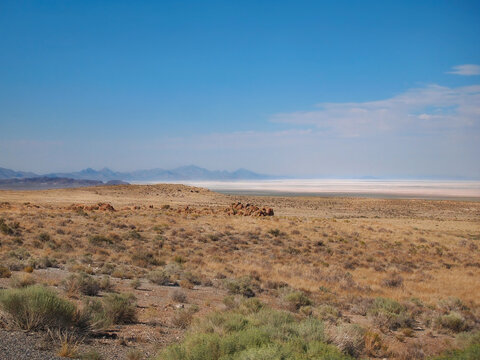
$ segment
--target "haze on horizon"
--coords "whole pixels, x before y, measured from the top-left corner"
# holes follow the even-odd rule
[[[109,168],[119,171],[174,167],[192,164],[214,170],[232,170],[243,168],[266,174],[302,177],[407,177],[480,178],[480,9],[478,1],[405,1],[401,2],[367,1],[247,1],[163,2],[84,1],[80,2],[7,0],[0,3],[0,167],[39,173],[77,171],[84,168]]]

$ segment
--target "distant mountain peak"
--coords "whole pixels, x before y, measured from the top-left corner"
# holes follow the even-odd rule
[[[68,178],[82,180],[87,180],[110,181],[114,180],[133,181],[148,181],[203,180],[249,180],[268,179],[273,177],[256,173],[247,169],[241,168],[231,172],[223,170],[209,170],[193,164],[179,167],[169,170],[158,168],[146,170],[139,170],[128,172],[117,172],[105,167],[99,170],[96,170],[90,167],[84,169],[76,172],[62,173],[52,173],[43,175],[44,177],[53,178]],[[0,168],[0,179],[21,178],[38,177],[39,175],[33,173],[23,172],[19,172],[8,169]]]

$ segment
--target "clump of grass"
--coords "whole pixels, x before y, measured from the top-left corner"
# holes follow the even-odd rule
[[[74,304],[66,300],[59,297],[52,291],[42,286],[36,285],[23,288],[2,290],[0,293],[0,307],[8,315],[11,322],[20,328],[26,330],[49,329],[65,329],[73,327],[80,327],[82,324],[82,319]]]
[[[142,352],[137,349],[131,349],[127,354],[126,359],[129,360],[140,360],[144,358]]]
[[[41,242],[45,243],[51,241],[51,237],[48,233],[44,232],[43,232],[39,234],[38,238]]]
[[[18,276],[13,277],[10,281],[10,286],[14,288],[22,288],[33,285],[36,283],[35,279],[31,275],[27,273],[28,274],[22,274]]]
[[[250,277],[243,277],[236,279],[225,279],[223,283],[225,287],[229,292],[230,294],[237,295],[241,295],[245,297],[254,297],[255,293],[252,288],[252,282]]]
[[[398,274],[392,274],[392,275],[384,279],[383,278],[382,284],[383,286],[393,288],[399,287],[403,286],[403,278]]]
[[[99,281],[92,276],[85,273],[81,273],[77,274],[73,274],[66,278],[62,283],[65,290],[69,295],[73,297],[77,295],[78,293],[89,296],[94,296],[98,295],[101,287]]]
[[[185,303],[187,302],[187,298],[186,293],[180,290],[176,290],[172,293],[171,298],[172,300],[181,303]]]
[[[287,293],[283,298],[286,303],[289,310],[293,311],[297,311],[301,308],[305,306],[308,306],[312,304],[312,302],[310,299],[304,292],[300,291],[294,291]]]
[[[327,344],[325,340],[323,323],[319,320],[312,318],[300,320],[285,312],[273,310],[264,306],[247,306],[240,312],[240,307],[226,312],[216,312],[196,321],[181,343],[172,345],[159,354],[159,359],[172,360],[203,359],[207,360],[230,359],[290,359],[294,360],[315,359],[323,359],[340,360],[351,359],[348,355],[342,354],[336,347]]]
[[[113,244],[113,240],[110,238],[105,236],[99,235],[89,236],[89,243],[95,246],[102,246],[109,245]]]
[[[468,328],[467,323],[465,319],[460,313],[455,311],[451,311],[449,314],[438,317],[436,321],[437,325],[450,330],[454,332],[459,332],[464,331]]]
[[[7,266],[0,265],[0,278],[10,278],[12,274],[9,268],[5,267]]]
[[[100,300],[96,299],[88,299],[86,302],[85,308],[91,319],[92,327],[96,329],[100,329],[105,328],[114,324],[128,324],[135,323],[137,319],[137,310],[134,296],[129,294],[119,294],[109,293]]]
[[[162,262],[158,259],[156,257],[154,253],[150,251],[139,251],[141,252],[137,252],[131,256],[132,262],[134,265],[145,268],[152,266],[157,266],[162,264]]]
[[[453,350],[448,351],[440,356],[434,358],[433,360],[475,360],[480,359],[480,343],[478,344],[474,344],[467,347],[463,349]]]
[[[412,315],[408,314],[406,307],[393,300],[385,298],[376,298],[367,313],[371,317],[372,317],[375,324],[381,327],[385,327],[391,330],[395,330],[399,328],[406,328],[412,326],[414,320]]]
[[[176,310],[172,320],[172,324],[177,327],[184,329],[188,327],[191,323],[193,318],[194,311],[193,311],[189,309],[182,308],[177,310]]]
[[[352,356],[356,357],[363,351],[365,344],[364,336],[365,334],[365,330],[359,326],[355,324],[343,324],[333,330],[330,336],[330,341],[336,345],[344,352]]]
[[[172,282],[170,275],[163,269],[158,269],[151,271],[147,276],[148,280],[157,285],[161,285],[166,286],[171,284]]]
[[[322,320],[328,322],[332,323],[336,323],[339,318],[341,318],[342,314],[340,310],[332,305],[324,304],[317,308],[318,317]]]
[[[139,289],[141,285],[141,280],[138,278],[134,278],[136,279],[131,280],[130,285],[132,288],[133,289]]]
[[[0,233],[4,234],[5,235],[20,235],[20,224],[17,222],[12,223],[14,224],[7,224],[4,219],[0,218]]]

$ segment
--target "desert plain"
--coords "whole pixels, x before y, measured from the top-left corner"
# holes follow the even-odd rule
[[[226,195],[195,187],[171,184],[127,185],[32,191],[0,191],[0,359],[47,359],[63,357],[93,359],[396,359],[460,358],[462,350],[478,356],[480,320],[480,201],[472,201],[335,197]],[[63,323],[49,322],[47,315],[36,316],[26,305],[28,297],[43,291],[75,310]],[[23,315],[12,300],[21,299]]]

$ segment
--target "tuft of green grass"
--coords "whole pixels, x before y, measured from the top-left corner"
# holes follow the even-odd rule
[[[270,309],[249,298],[248,304],[226,312],[216,312],[196,321],[192,326],[181,343],[170,346],[160,353],[158,359],[167,360],[206,360],[235,359],[250,360],[263,359],[267,360],[286,359],[298,360],[319,359],[341,360],[352,359],[347,355],[343,354],[335,346],[326,344],[323,324],[319,319],[309,318],[300,321],[289,313]]]
[[[375,299],[372,305],[368,311],[368,315],[373,318],[374,323],[381,327],[387,328],[391,330],[395,330],[399,328],[408,328],[412,326],[414,321],[413,317],[408,312],[405,306],[391,299],[379,297]]]
[[[109,293],[100,300],[91,298],[86,300],[85,309],[91,320],[92,327],[95,329],[103,329],[115,324],[128,324],[135,323],[137,319],[137,310],[134,296],[130,294],[121,294]]]
[[[476,360],[480,359],[480,344],[474,344],[460,350],[456,350],[448,351],[446,353],[434,358],[433,360]]]
[[[450,330],[454,332],[459,332],[463,331],[467,329],[467,324],[465,319],[460,313],[455,311],[451,311],[449,314],[441,316],[436,320],[437,324],[442,327]]]
[[[77,293],[89,296],[95,296],[99,293],[101,286],[98,280],[92,276],[85,273],[80,273],[78,274],[73,274],[66,278],[62,283],[64,288],[66,292],[73,296]]]
[[[304,292],[300,291],[293,291],[288,293],[284,296],[284,300],[285,300],[288,306],[289,310],[293,311],[297,311],[301,308],[305,306],[308,306],[312,304],[312,302]]]
[[[82,319],[74,304],[66,300],[61,298],[51,290],[38,285],[23,288],[2,290],[0,293],[0,307],[8,315],[10,320],[20,328],[28,331],[33,330],[52,328],[63,329],[82,326]]]

